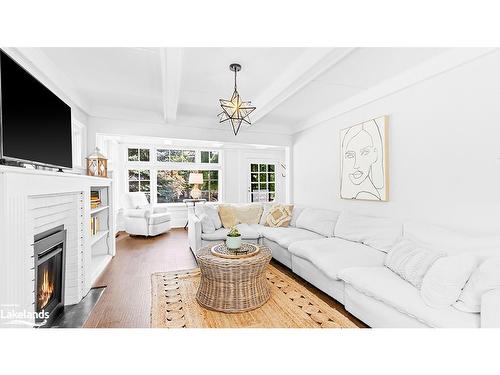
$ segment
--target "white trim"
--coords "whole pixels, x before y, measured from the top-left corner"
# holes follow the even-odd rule
[[[257,108],[251,117],[253,124],[268,114],[285,101],[328,69],[335,65],[351,53],[356,48],[315,48],[309,49],[295,62],[271,83],[269,87],[260,95],[254,101]]]
[[[363,91],[363,92],[335,105],[329,109],[312,116],[303,123],[296,126],[293,132],[295,134],[334,118],[365,105],[390,95],[410,87],[426,80],[447,72],[467,63],[471,62],[497,50],[496,48],[453,48],[452,50],[443,53],[432,59],[406,71],[371,88]]]

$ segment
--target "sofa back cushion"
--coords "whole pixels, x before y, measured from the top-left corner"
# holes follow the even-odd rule
[[[495,255],[500,255],[500,236],[474,236],[460,233],[441,227],[429,224],[414,222],[404,222],[404,237],[413,241],[427,248],[444,251],[449,255],[455,255],[467,252],[472,252],[479,257],[484,259]]]
[[[467,312],[472,312],[477,313],[481,311],[481,299],[484,293],[490,290],[500,288],[500,256],[494,256],[484,261],[475,269],[470,278],[461,292],[457,302],[453,305],[458,309]]]
[[[261,204],[255,203],[250,204],[242,204],[232,205],[237,219],[238,223],[251,224],[258,224],[261,218],[263,209]]]
[[[339,215],[339,212],[331,210],[310,208],[305,208],[300,214],[296,221],[296,227],[309,230],[322,235],[326,237],[332,237],[334,233],[334,229]]]
[[[293,207],[291,222],[290,220],[289,226],[294,227],[296,227],[297,220],[301,213],[303,212],[304,208],[305,207],[301,206],[294,205],[294,209]]]
[[[347,240],[362,243],[387,253],[401,238],[403,233],[403,225],[397,221],[385,218],[362,215],[346,211],[342,211],[338,219],[335,229],[334,236]]]

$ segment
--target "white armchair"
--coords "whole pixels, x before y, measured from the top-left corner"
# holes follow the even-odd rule
[[[127,195],[129,207],[125,209],[124,215],[125,225],[125,229],[127,233],[132,235],[155,236],[168,231],[171,227],[171,217],[167,210],[167,208],[149,204],[144,193],[140,192],[130,193]]]

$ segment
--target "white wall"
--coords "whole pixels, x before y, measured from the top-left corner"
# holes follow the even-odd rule
[[[351,111],[295,135],[293,149],[293,191],[294,203],[333,209],[348,209],[358,212],[376,215],[415,219],[476,233],[499,233],[500,222],[500,52],[494,52],[479,59],[419,83],[404,90]],[[340,200],[339,192],[339,129],[350,126],[380,115],[389,115],[389,151],[390,191],[389,202],[372,202]]]

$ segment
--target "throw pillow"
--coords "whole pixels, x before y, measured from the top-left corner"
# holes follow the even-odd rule
[[[465,286],[457,301],[453,306],[462,311],[477,313],[481,311],[481,299],[483,294],[488,291],[493,289],[500,288],[500,256],[496,256],[488,259],[480,264],[478,268],[475,269]]]
[[[427,305],[437,308],[450,306],[457,301],[464,286],[474,270],[477,266],[477,259],[474,255],[468,254],[449,256],[439,258],[435,262],[429,269],[423,278],[421,290],[421,297]]]
[[[223,228],[229,229],[234,226],[238,224],[237,218],[234,211],[233,207],[230,205],[220,205],[219,208],[219,214],[222,224]]]
[[[199,216],[200,222],[201,220],[202,232],[205,233],[214,233],[216,229],[213,223],[207,214],[203,214]]]
[[[260,219],[259,224],[264,225],[266,225],[267,217],[273,205],[272,203],[264,203],[262,204],[263,208],[263,211]]]
[[[270,211],[266,219],[266,225],[272,227],[288,227],[292,217],[293,205],[278,205],[273,206]]]
[[[258,224],[262,214],[262,206],[259,204],[248,204],[244,205],[237,205],[233,207],[237,218],[238,222],[248,224]]]
[[[419,247],[414,243],[405,239],[397,243],[388,253],[385,259],[385,266],[419,289],[421,288],[422,281],[424,276],[428,270],[437,259],[445,255],[444,253],[431,250]]]
[[[219,214],[217,206],[206,204],[205,207],[205,214],[210,218],[214,225],[216,230],[221,228],[222,227],[222,223]]]

